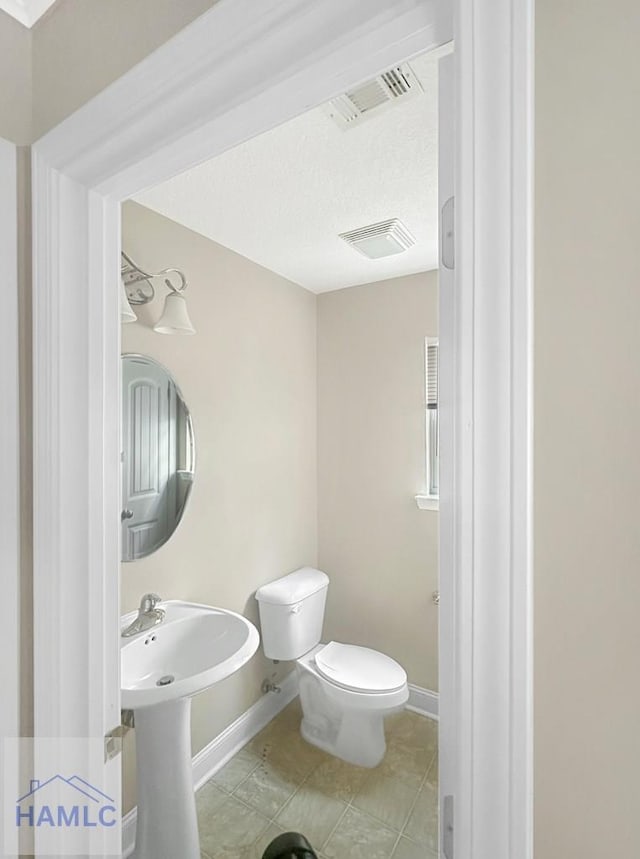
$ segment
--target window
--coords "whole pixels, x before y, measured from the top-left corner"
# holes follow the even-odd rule
[[[425,342],[425,375],[424,379],[425,413],[425,458],[426,466],[424,494],[415,495],[415,501],[420,510],[439,510],[439,342],[437,338],[426,337]]]
[[[426,455],[427,477],[427,494],[436,498],[439,494],[439,420],[438,397],[438,369],[439,349],[438,340],[431,338],[426,338],[426,430],[427,450]]]
[[[438,340],[433,338],[427,338],[425,343],[426,355],[426,466],[427,473],[426,477],[427,495],[438,498],[439,492],[439,419],[438,396],[438,379],[439,347]]]

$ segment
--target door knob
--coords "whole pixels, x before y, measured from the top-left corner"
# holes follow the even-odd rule
[[[133,518],[134,514],[132,510],[128,509],[124,509],[121,513],[121,521],[125,521],[124,520]]]

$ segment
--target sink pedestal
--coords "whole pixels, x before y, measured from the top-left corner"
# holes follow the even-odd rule
[[[259,643],[259,635],[254,625],[240,614],[210,606],[174,600],[162,602],[160,606],[164,613],[160,622],[133,635],[125,634],[137,616],[132,612],[122,618],[121,655],[121,707],[134,711],[136,732],[136,761],[138,788],[137,825],[135,859],[200,859],[199,839],[193,782],[190,731],[191,697],[213,686],[240,669],[254,655]]]
[[[200,859],[199,839],[192,768],[190,725],[191,698],[179,699],[135,710],[137,790],[137,818],[135,859]]]

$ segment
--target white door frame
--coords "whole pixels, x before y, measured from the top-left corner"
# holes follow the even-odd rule
[[[34,607],[35,731],[40,736],[100,736],[119,723],[119,549],[118,429],[120,201],[324,101],[388,66],[451,39],[451,4],[443,0],[220,0],[213,8],[39,141],[33,151],[34,253]],[[528,859],[532,855],[531,662],[531,233],[533,0],[453,0],[456,50],[456,289],[443,325],[453,338],[451,422],[454,429],[453,457],[441,504],[441,526],[450,541],[453,684],[442,702],[443,726],[456,759],[447,761],[455,791],[456,859]]]
[[[2,650],[0,661],[0,688],[4,689],[0,709],[0,739],[20,736],[20,439],[19,388],[18,250],[17,153],[15,145],[0,137],[0,277],[0,285],[2,297],[2,335],[0,339],[0,367],[2,371],[2,407],[0,411],[0,450],[3,456],[2,475],[0,490],[0,565],[3,593],[0,602],[0,623]],[[0,843],[3,843],[2,823],[0,821]],[[0,763],[3,762],[3,751],[0,745]]]

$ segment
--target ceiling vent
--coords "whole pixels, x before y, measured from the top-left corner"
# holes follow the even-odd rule
[[[398,218],[385,221],[370,225],[351,231],[340,234],[339,237],[369,259],[377,259],[403,252],[415,244],[415,239],[402,222]]]
[[[329,102],[326,108],[329,115],[343,131],[352,128],[364,120],[381,112],[399,101],[423,93],[421,85],[409,65],[405,63],[382,73],[372,80],[366,82]]]

